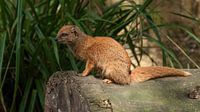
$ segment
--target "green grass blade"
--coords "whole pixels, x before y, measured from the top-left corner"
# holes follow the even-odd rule
[[[36,79],[35,82],[36,87],[38,96],[39,96],[39,100],[42,106],[42,107],[44,111],[44,99],[45,101],[44,88],[43,81]]]
[[[180,29],[186,32],[189,36],[195,40],[200,44],[200,38],[195,35],[189,30],[187,26],[182,25],[178,24],[163,24],[161,25],[157,25],[158,27],[163,28],[167,28],[176,29]],[[152,28],[150,27],[148,28],[147,29]],[[146,30],[146,29],[145,29],[145,30]]]
[[[193,35],[195,34],[185,28],[182,28],[189,36],[195,40],[200,44],[200,38],[195,35]]]
[[[41,43],[40,44],[42,45],[43,49],[46,49],[44,51],[47,58],[45,59],[52,61],[50,62],[55,62],[53,58],[54,56],[54,52],[53,54],[49,48],[48,43],[47,45],[48,39],[44,37],[46,36],[44,34],[38,25],[36,25],[35,28],[36,33],[41,40]],[[55,71],[55,67],[54,66],[52,71]]]
[[[71,14],[67,13],[66,12],[67,18],[67,19],[76,25],[80,28],[81,28],[81,26],[78,20],[74,18]]]
[[[154,1],[152,0],[145,0],[145,2],[140,6],[139,10],[142,12]]]
[[[161,41],[160,32],[159,34],[159,29],[156,24],[151,17],[145,10],[144,12],[146,13],[144,14],[146,18],[148,23],[149,23],[150,26],[152,26],[152,29],[156,36],[156,39],[157,37],[159,41]],[[162,55],[163,65],[166,65],[166,57],[167,59],[165,51],[162,49]]]
[[[14,112],[15,104],[16,103],[15,100],[16,102],[17,91],[19,84],[19,80],[21,65],[21,39],[22,33],[21,35],[22,31],[21,33],[22,29],[22,19],[23,17],[22,12],[23,6],[22,8],[23,0],[17,0],[17,23],[16,38],[16,63],[15,61],[16,65],[16,70],[15,81],[14,88],[13,99],[11,107],[11,112]]]
[[[150,41],[156,43],[156,45],[157,45],[167,53],[182,69],[182,66],[180,62],[174,54],[173,52],[166,48],[164,44],[154,38],[150,37],[149,35],[143,34],[144,38],[145,37]]]
[[[137,66],[140,66],[140,62],[138,58],[137,54],[135,50],[136,50],[136,47],[133,43],[130,37],[130,35],[128,35],[127,38],[127,42],[130,47],[131,50],[135,59],[137,63]]]
[[[51,39],[53,47],[56,60],[60,70],[62,70],[61,67],[60,61],[58,60],[60,60],[59,57],[58,47],[54,39]]]
[[[167,37],[168,41],[169,40],[181,51],[190,61],[191,62],[199,69],[200,69],[200,66],[194,61],[193,61],[187,53],[175,42],[168,36]]]
[[[190,16],[189,16],[175,12],[171,12],[172,14],[183,17],[187,19],[189,19],[198,23],[200,23],[200,20],[194,17]]]
[[[14,49],[16,44],[16,38],[12,47],[11,53],[10,54],[7,65],[6,64],[6,69],[4,73],[3,80],[2,78],[0,90],[3,88],[4,82],[9,68],[11,61],[12,58],[14,53]]]
[[[200,38],[193,34],[191,31],[187,29],[187,27],[182,25],[172,24],[173,25],[169,25],[169,27],[177,29],[178,28],[179,28],[186,32],[189,36],[195,40],[200,44]]]
[[[30,103],[28,108],[28,112],[34,112],[35,103],[36,99],[37,91],[35,89],[33,90],[32,91]]]
[[[0,21],[1,20],[4,28],[6,28],[6,13],[1,13],[6,11],[6,6],[7,6],[4,0],[0,0],[0,5],[1,11],[0,15],[1,15]]]
[[[2,81],[1,75],[2,77],[1,73],[2,75],[2,68],[3,60],[4,56],[3,58],[5,49],[6,39],[6,33],[4,32],[0,37],[0,81]]]
[[[0,87],[2,86],[4,81],[3,82],[1,75],[2,77],[2,71],[3,65],[2,67],[4,56],[5,47],[6,41],[6,33],[4,32],[0,37]],[[0,94],[1,104],[3,107],[4,111],[6,111],[6,107],[5,106],[3,93],[2,88],[0,88]]]
[[[32,84],[33,80],[32,76],[31,79],[28,79],[25,84],[26,85],[23,96],[22,95],[22,99],[19,106],[19,112],[25,112],[25,107],[26,109],[27,102],[29,95]]]
[[[34,2],[33,4],[32,0],[26,0],[26,1],[30,7],[34,15],[34,19],[32,19],[38,22],[39,20],[37,14],[35,10],[37,8],[34,8]]]

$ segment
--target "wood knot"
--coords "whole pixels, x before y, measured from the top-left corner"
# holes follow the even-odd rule
[[[200,99],[200,86],[197,86],[191,90],[188,95],[189,98],[192,99]]]

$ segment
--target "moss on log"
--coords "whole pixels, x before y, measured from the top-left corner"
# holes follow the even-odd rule
[[[200,85],[200,70],[188,70],[194,75],[187,77],[168,77],[151,80],[141,83],[134,84],[128,85],[123,86],[114,84],[107,84],[103,83],[101,79],[94,78],[93,76],[83,77],[79,77],[76,72],[71,71],[61,72],[57,72],[52,75],[49,80],[46,87],[45,108],[45,112],[140,112],[149,111],[153,112],[174,111],[178,112],[186,111],[195,112],[200,110],[200,99],[189,99],[188,94],[195,86]]]

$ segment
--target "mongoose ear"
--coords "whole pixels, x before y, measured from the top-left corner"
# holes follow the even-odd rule
[[[75,26],[74,25],[71,29],[71,32],[74,33],[75,37],[76,37],[80,36],[78,35],[79,33],[79,29]]]

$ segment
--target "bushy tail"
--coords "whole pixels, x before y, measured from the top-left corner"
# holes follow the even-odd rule
[[[162,67],[156,66],[154,67],[139,67],[134,69],[131,73],[131,81],[134,82],[142,82],[150,79],[162,77],[169,76],[188,76],[192,75],[191,73],[184,71],[173,68],[167,67]]]

